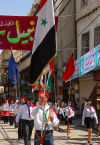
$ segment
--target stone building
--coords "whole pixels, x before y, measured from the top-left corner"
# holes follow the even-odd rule
[[[63,2],[59,0],[55,4],[55,13],[56,17],[57,15],[59,16],[58,21],[57,39],[57,56],[55,60],[55,69],[57,73],[57,92],[58,96],[60,99],[64,99],[66,102],[71,98],[75,98],[75,93],[74,95],[72,91],[69,99],[69,83],[64,83],[62,78],[63,74],[63,67],[65,67],[73,51],[74,60],[75,58],[76,60],[76,41],[74,41],[73,40],[75,39],[76,33],[75,17],[76,5],[75,1],[71,0],[64,0]],[[73,86],[75,82],[73,80]],[[73,41],[71,44],[69,43],[72,41]]]
[[[98,16],[100,13],[100,1],[98,0],[76,0],[76,19],[77,31],[77,35],[81,34],[79,35],[81,36],[77,37],[77,59],[79,58],[86,53],[91,50],[96,46],[100,44],[100,16]],[[100,72],[99,67],[92,71],[91,71],[87,74],[80,77],[79,78],[77,82],[78,86],[77,85],[78,90],[79,104],[80,111],[81,113],[82,97],[90,98],[89,97],[93,100],[93,105],[96,106],[96,100],[97,98],[100,99],[100,89],[99,91],[100,85]],[[87,26],[90,24],[90,23],[92,24],[88,27]],[[88,28],[86,29],[85,28],[87,27]],[[84,29],[85,29],[85,31],[83,31]]]

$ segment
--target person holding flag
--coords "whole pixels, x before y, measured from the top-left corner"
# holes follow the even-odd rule
[[[38,94],[38,105],[32,109],[31,115],[34,117],[34,122],[35,134],[34,145],[38,145],[43,144],[48,145],[52,145],[54,144],[53,131],[54,128],[52,127],[56,127],[59,123],[59,119],[58,121],[57,117],[55,113],[47,103],[49,96],[49,95],[46,91],[44,96],[44,91],[40,91]],[[43,104],[45,100],[45,104],[44,115],[45,115],[43,128],[43,137],[41,137],[42,124],[43,112]]]
[[[46,73],[47,73],[54,70],[54,58],[56,55],[56,47],[55,28],[54,12],[53,5],[53,0],[41,0],[39,15],[36,28],[35,39],[33,47],[31,61],[30,65],[29,80],[28,84],[32,86],[38,81],[41,76],[45,74],[45,79],[46,77]],[[53,145],[54,140],[52,134],[53,126],[57,126],[59,122],[59,121],[56,116],[55,113],[51,112],[54,114],[50,115],[48,114],[49,106],[47,105],[48,95],[42,92],[43,93],[39,93],[39,99],[38,103],[40,103],[35,107],[34,107],[32,111],[32,115],[35,116],[34,121],[34,126],[36,130],[35,139],[35,145],[37,145],[41,144],[39,141],[39,140],[43,142],[44,135],[42,131],[46,129],[45,135],[46,137],[49,136],[49,138],[47,140],[46,144],[51,145]],[[44,91],[45,93],[46,82],[45,80],[45,84]],[[45,122],[45,126],[43,126],[44,124],[44,120]],[[43,119],[44,117],[45,114],[45,120]],[[44,113],[44,111],[48,111]],[[51,117],[48,117],[49,116]]]

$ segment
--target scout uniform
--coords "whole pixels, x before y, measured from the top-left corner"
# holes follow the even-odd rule
[[[72,107],[67,106],[66,108],[63,108],[63,110],[65,113],[65,125],[72,125],[72,118],[73,118],[75,114]]]
[[[19,121],[18,132],[18,137],[19,141],[21,139],[23,139],[23,130],[22,119],[20,117]],[[26,102],[26,98],[22,97],[20,100],[24,99]],[[25,103],[24,104],[20,104],[19,107],[20,110],[20,107],[24,105]]]
[[[11,127],[13,124],[14,116],[9,116],[9,121]],[[10,104],[9,110],[10,112],[14,112],[14,104]],[[11,102],[13,101],[12,99]]]
[[[34,118],[31,114],[33,105],[32,107],[32,105],[25,104],[21,106],[20,107],[18,113],[16,117],[16,122],[19,122],[20,117],[22,120],[24,135],[24,141],[25,145],[31,145],[31,137],[34,124]],[[32,100],[32,97],[28,97],[27,100]]]
[[[43,113],[43,106],[42,106],[38,104],[37,106],[33,108],[31,113],[34,118],[34,122],[35,134],[34,145],[41,145],[39,144],[48,145],[53,145],[54,143],[53,133],[54,127],[55,127],[59,124],[59,120],[58,120],[56,115],[54,111],[53,110],[49,105],[46,105],[44,111],[44,117],[43,132],[43,137],[41,138],[42,123]],[[54,118],[52,122],[50,120],[50,116],[51,114]],[[48,98],[49,96],[49,95],[47,92],[45,93]],[[40,91],[39,93],[44,93],[44,91]]]
[[[95,109],[93,106],[90,106],[89,108],[88,104],[84,109],[83,111],[82,124],[84,127],[84,121],[85,121],[87,128],[93,128],[94,124],[94,119],[93,119],[94,117],[97,125],[98,123],[98,121]]]
[[[15,100],[17,101],[14,103],[14,124],[15,128],[17,128],[16,123],[16,117],[18,112],[19,106],[18,104],[19,100]]]
[[[9,105],[10,104],[6,103],[3,105],[3,111],[9,111]],[[4,122],[4,123],[8,123],[9,116],[4,116],[6,115],[3,116]],[[5,101],[6,102],[8,100],[7,98]]]

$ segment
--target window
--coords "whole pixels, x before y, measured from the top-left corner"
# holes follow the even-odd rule
[[[81,8],[87,5],[88,4],[88,0],[81,0]]]
[[[89,32],[82,35],[82,55],[86,54],[89,50]]]
[[[96,28],[95,27],[94,38],[94,47],[95,47],[100,44],[100,26]]]

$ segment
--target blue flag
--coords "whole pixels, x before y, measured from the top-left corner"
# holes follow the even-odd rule
[[[18,66],[12,54],[11,55],[9,61],[9,78],[13,79],[12,80],[12,83],[14,83],[18,81],[19,71],[18,70]]]

